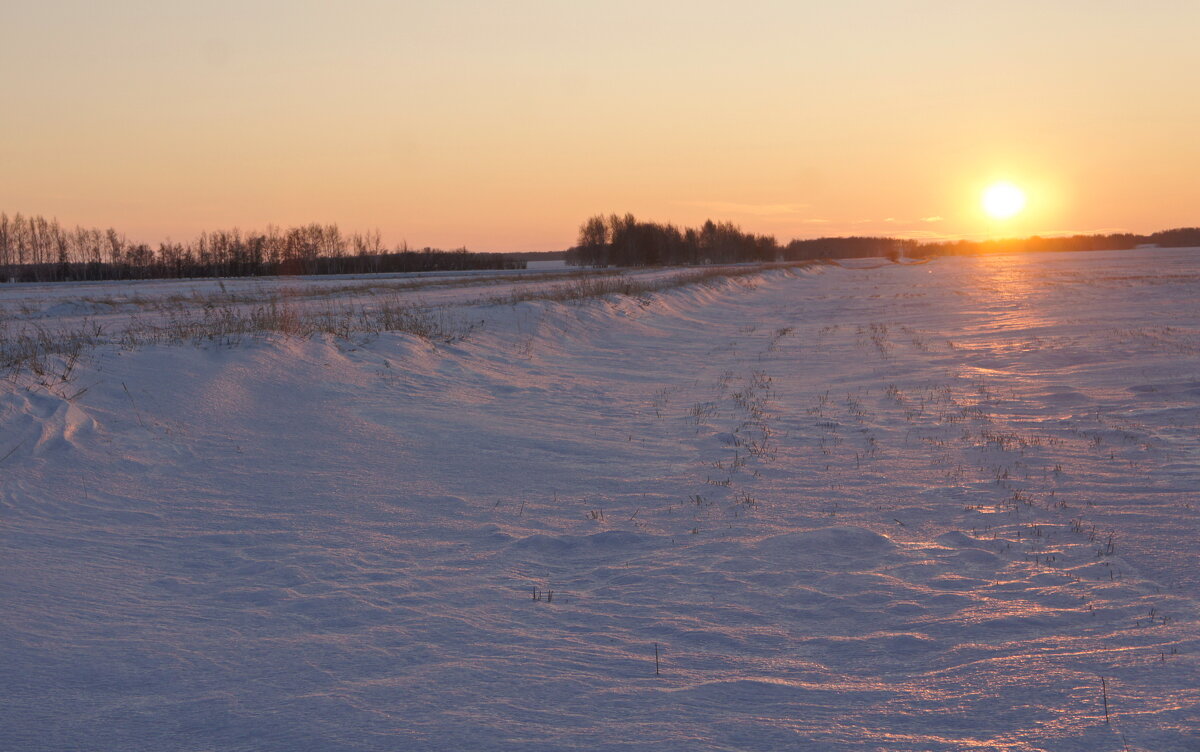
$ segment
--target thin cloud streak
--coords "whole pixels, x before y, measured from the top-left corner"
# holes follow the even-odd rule
[[[733,215],[763,217],[786,216],[792,216],[803,213],[810,207],[806,204],[787,203],[759,204],[713,201],[685,201],[676,203],[680,205],[702,208],[724,215]]]

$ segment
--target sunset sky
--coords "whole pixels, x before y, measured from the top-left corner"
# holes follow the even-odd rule
[[[115,226],[139,242],[189,238],[202,229],[335,222],[348,231],[379,227],[386,241],[487,251],[556,250],[572,245],[579,222],[591,214],[629,211],[644,219],[695,225],[710,216],[780,238],[873,234],[936,238],[1156,229],[1200,224],[1200,3],[1083,1],[741,2],[686,1],[324,2],[241,0],[234,2],[45,2],[6,3],[0,68],[5,94],[0,117],[0,211],[55,216],[66,225]],[[1000,179],[1019,185],[1028,197],[1027,209],[1007,221],[988,219],[980,207],[980,192]]]

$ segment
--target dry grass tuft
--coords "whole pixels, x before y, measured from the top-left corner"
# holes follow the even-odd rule
[[[99,345],[114,344],[130,349],[159,344],[221,345],[232,346],[248,341],[276,336],[305,338],[325,334],[345,339],[377,336],[384,333],[408,333],[434,343],[451,344],[466,339],[477,326],[428,308],[397,300],[381,301],[369,307],[342,306],[317,309],[301,309],[276,300],[252,308],[207,307],[197,313],[175,312],[155,321],[133,318],[122,330],[106,334],[100,325],[90,322],[71,328],[52,329],[40,326],[24,326],[18,329],[6,320],[0,319],[0,373],[13,378],[22,374],[64,380],[83,353]]]

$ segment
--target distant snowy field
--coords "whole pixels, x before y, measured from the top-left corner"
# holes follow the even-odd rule
[[[783,271],[645,295],[576,302],[480,303],[494,288],[519,289],[552,281],[445,276],[438,286],[397,290],[475,328],[465,341],[437,345],[406,334],[254,338],[237,345],[101,346],[86,353],[65,381],[23,375],[0,382],[0,746],[3,750],[1110,750],[1197,751],[1200,739],[1200,250],[1145,251],[940,259],[924,265],[866,265]],[[379,279],[0,286],[0,318],[12,330],[162,315],[222,294],[241,306],[261,297],[369,301]]]

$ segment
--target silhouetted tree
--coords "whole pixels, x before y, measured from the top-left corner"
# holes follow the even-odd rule
[[[143,243],[131,243],[111,227],[106,231],[77,227],[72,231],[65,230],[55,219],[0,213],[0,281],[55,281],[89,279],[134,279],[176,277],[244,276],[289,273],[327,274],[482,269],[523,269],[527,263],[501,254],[471,253],[464,247],[450,252],[427,248],[418,253],[410,251],[406,243],[392,252],[385,249],[379,230],[345,237],[335,225],[312,224],[285,230],[269,225],[265,233],[243,232],[237,228],[202,232],[190,243],[163,241],[155,248]]]

